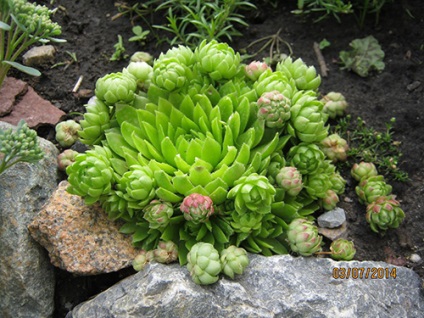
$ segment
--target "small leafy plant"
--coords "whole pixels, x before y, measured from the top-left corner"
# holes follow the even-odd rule
[[[298,9],[293,11],[294,14],[308,14],[316,12],[323,14],[314,22],[318,22],[326,18],[331,15],[339,22],[341,21],[339,15],[344,14],[349,14],[353,12],[351,1],[346,3],[342,0],[298,0],[297,5]]]
[[[347,163],[351,166],[356,162],[361,161],[373,163],[381,174],[391,179],[399,181],[408,181],[408,175],[405,171],[401,170],[398,166],[402,154],[399,147],[401,142],[393,140],[393,126],[397,119],[393,118],[385,124],[386,130],[382,132],[376,131],[373,127],[368,127],[363,119],[358,117],[356,122],[352,122],[351,115],[345,117],[340,119],[337,125],[334,127],[335,131],[348,141],[350,148],[347,152],[350,159]]]
[[[341,62],[343,65],[342,69],[351,70],[356,73],[362,77],[367,77],[370,71],[380,71],[384,70],[385,66],[383,61],[385,54],[377,40],[372,35],[362,39],[355,39],[350,43],[351,51],[341,51],[339,55]]]
[[[132,29],[134,36],[130,37],[129,40],[131,42],[139,42],[142,44],[144,44],[148,34],[151,32],[149,31],[144,31],[141,26],[134,26]]]
[[[375,24],[379,24],[379,19],[382,8],[387,4],[394,1],[392,0],[353,0],[349,1],[339,0],[297,0],[297,9],[292,13],[301,15],[316,13],[323,14],[314,21],[318,22],[332,15],[338,22],[341,22],[341,15],[354,14],[360,28],[363,28],[366,18],[370,14],[375,14]]]
[[[153,12],[163,12],[166,16],[168,24],[153,25],[154,28],[164,30],[171,33],[173,37],[170,39],[166,39],[171,45],[180,44],[187,45],[194,49],[202,40],[219,40],[226,39],[231,41],[233,36],[239,36],[242,34],[236,29],[236,25],[247,26],[244,16],[239,11],[257,8],[250,1],[236,0],[215,0],[211,1],[189,0],[182,0],[178,1],[172,0],[165,1],[159,0],[153,0],[142,3],[137,3],[131,7],[124,5],[119,6],[120,11],[119,16],[126,14],[135,15],[140,17],[151,27],[151,21],[146,17]],[[158,40],[163,41],[163,39]]]
[[[64,42],[64,40],[54,38],[61,34],[61,28],[58,24],[51,21],[50,17],[53,11],[44,6],[37,5],[23,0],[0,0],[0,88],[10,68],[13,67],[30,75],[37,76],[41,74],[38,70],[21,64],[16,61],[21,54],[32,45],[38,42],[42,43],[53,42]]]
[[[0,174],[4,172],[7,169],[19,162],[36,163],[45,156],[43,152],[39,147],[36,131],[29,129],[24,120],[20,120],[15,131],[12,129],[4,130],[0,130]]]

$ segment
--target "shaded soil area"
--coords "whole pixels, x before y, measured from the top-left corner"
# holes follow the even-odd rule
[[[326,38],[332,45],[322,51],[330,73],[323,79],[320,90],[323,94],[333,91],[341,92],[349,102],[349,112],[353,118],[362,117],[368,125],[378,130],[385,130],[385,124],[393,117],[397,118],[394,128],[394,140],[399,141],[403,156],[399,166],[409,174],[410,180],[406,182],[391,182],[407,217],[398,229],[389,231],[383,237],[371,231],[365,219],[365,206],[358,203],[354,190],[356,183],[345,173],[348,182],[346,192],[342,197],[340,206],[347,212],[349,238],[353,240],[357,248],[356,259],[382,261],[410,267],[424,279],[424,265],[422,261],[414,263],[408,259],[411,254],[416,253],[424,258],[424,182],[424,124],[422,111],[424,106],[424,5],[421,0],[403,0],[388,4],[381,13],[379,26],[374,26],[374,16],[369,16],[363,29],[359,29],[353,16],[344,17],[341,24],[331,18],[315,24],[309,19],[301,18],[290,13],[295,7],[295,1],[282,1],[275,10],[264,1],[258,2],[258,11],[248,13],[249,27],[241,30],[245,35],[241,38],[235,38],[231,45],[237,50],[241,50],[254,40],[277,33],[291,45],[294,57],[300,57],[308,64],[320,68],[312,44]],[[96,80],[107,73],[119,71],[128,64],[128,60],[114,62],[108,61],[114,50],[113,46],[117,41],[117,36],[122,34],[128,55],[140,50],[150,52],[155,58],[169,47],[165,42],[157,45],[157,40],[151,34],[143,47],[127,40],[132,35],[130,18],[126,16],[112,21],[111,17],[118,12],[112,0],[56,0],[54,5],[59,7],[54,19],[62,25],[65,44],[58,46],[55,63],[70,61],[67,51],[75,53],[78,60],[67,67],[62,66],[41,68],[43,75],[38,78],[30,78],[16,72],[12,74],[29,82],[39,94],[67,113],[82,112],[90,94],[73,94],[72,90],[79,77],[84,76],[79,92],[85,89],[94,90]],[[379,42],[385,54],[385,68],[383,72],[364,78],[350,72],[340,70],[338,62],[339,51],[350,49],[349,44],[353,39],[362,38],[372,34]],[[77,278],[58,270],[57,317],[63,317],[67,310],[132,272],[129,271],[91,278],[83,277]],[[41,127],[38,132],[50,140],[54,138],[54,127]],[[139,19],[136,23],[148,28]],[[264,57],[265,53],[255,59]]]

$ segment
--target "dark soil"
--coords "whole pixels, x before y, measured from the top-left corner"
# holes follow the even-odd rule
[[[258,12],[249,13],[249,28],[242,30],[244,37],[235,39],[231,45],[238,51],[252,41],[275,33],[281,28],[280,36],[290,43],[295,57],[300,57],[308,64],[319,68],[312,44],[326,38],[332,44],[322,52],[329,68],[329,75],[322,80],[321,92],[337,91],[344,94],[350,105],[348,111],[354,118],[361,116],[368,125],[382,131],[386,123],[394,116],[397,120],[394,127],[394,139],[401,142],[400,148],[403,154],[399,167],[409,173],[410,182],[391,182],[406,214],[406,219],[398,229],[389,231],[383,237],[372,232],[365,220],[365,206],[358,204],[354,190],[355,182],[345,175],[348,180],[347,190],[340,203],[347,213],[349,238],[354,240],[357,250],[356,259],[382,261],[403,265],[411,268],[424,278],[424,262],[413,263],[407,258],[415,252],[424,258],[424,182],[424,117],[421,113],[424,106],[423,96],[424,86],[424,5],[421,0],[401,0],[387,5],[382,12],[379,26],[374,26],[374,16],[369,16],[363,29],[359,29],[353,16],[343,18],[342,24],[330,18],[314,25],[310,19],[303,19],[290,13],[296,1],[281,1],[277,9],[272,8],[263,0],[258,3]],[[78,60],[66,69],[62,66],[51,69],[47,67],[41,69],[43,75],[38,78],[29,78],[20,74],[13,74],[28,81],[37,92],[67,113],[83,111],[89,96],[80,96],[71,92],[79,76],[85,76],[80,89],[93,90],[97,79],[108,73],[120,71],[129,61],[109,62],[118,33],[123,36],[128,55],[140,50],[150,52],[155,58],[169,47],[164,43],[157,45],[157,40],[151,35],[143,48],[126,40],[132,35],[130,18],[126,15],[112,22],[111,17],[118,12],[112,0],[55,0],[54,5],[60,7],[54,18],[63,26],[63,36],[68,42],[57,47],[56,63],[71,59],[66,51],[75,52]],[[57,300],[56,317],[63,317],[69,309],[91,296],[103,290],[132,272],[128,270],[118,273],[93,277],[75,277],[58,269]],[[348,50],[351,40],[372,35],[379,41],[385,54],[385,70],[364,79],[351,72],[339,70],[338,55],[341,50]],[[38,132],[52,140],[53,127],[45,127]],[[137,23],[147,27],[139,19]],[[410,87],[413,82],[417,87]]]

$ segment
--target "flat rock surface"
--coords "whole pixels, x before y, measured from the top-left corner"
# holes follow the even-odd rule
[[[25,120],[30,128],[36,128],[41,125],[45,124],[56,125],[61,119],[66,114],[51,103],[40,96],[35,92],[33,88],[28,87],[27,92],[19,99],[11,100],[12,96],[9,96],[8,102],[4,102],[4,106],[12,103],[12,108],[7,115],[0,117],[0,120],[9,123],[16,126],[21,119]]]
[[[197,285],[192,281],[186,268],[177,264],[169,265],[154,263],[147,265],[145,269],[113,286],[93,299],[79,305],[65,318],[124,317],[182,317],[186,318],[249,317],[305,317],[316,318],[335,317],[339,318],[366,317],[407,317],[414,318],[423,317],[424,303],[422,293],[421,281],[417,274],[405,267],[398,267],[382,262],[336,262],[327,258],[318,259],[314,258],[293,257],[289,255],[266,257],[258,255],[249,255],[250,263],[245,272],[232,281],[223,277],[215,284],[204,286]],[[349,278],[342,279],[343,269],[346,277],[349,269]],[[365,268],[360,279],[359,268]]]
[[[17,79],[10,77],[6,77],[0,89],[0,117],[9,114],[12,110],[19,96],[24,95],[27,91],[28,87],[27,83]]]
[[[52,264],[71,273],[82,275],[92,275],[116,271],[131,265],[132,261],[137,254],[137,250],[132,245],[130,236],[119,233],[121,224],[110,220],[98,204],[87,206],[81,197],[69,194],[66,190],[68,185],[67,181],[62,181],[47,203],[29,226],[29,230],[34,239],[48,250]]]

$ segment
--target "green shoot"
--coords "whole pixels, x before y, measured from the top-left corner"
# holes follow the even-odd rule
[[[126,50],[124,46],[122,36],[120,35],[118,35],[118,42],[114,45],[115,51],[112,55],[110,59],[110,61],[116,61],[127,58],[128,56],[125,52]]]

